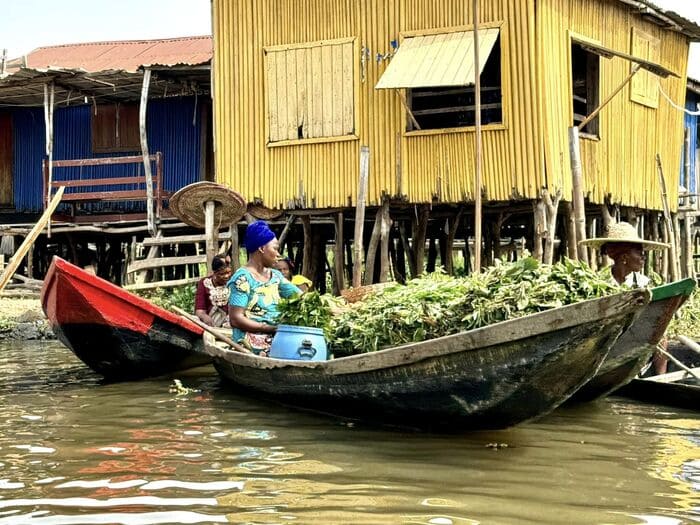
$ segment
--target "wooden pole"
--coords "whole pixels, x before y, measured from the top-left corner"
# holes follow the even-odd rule
[[[693,248],[692,221],[692,217],[686,213],[684,219],[684,231],[685,273],[685,277],[695,277],[694,273],[693,258],[694,253]]]
[[[205,240],[207,264],[207,270],[212,269],[212,262],[214,257],[218,251],[217,241],[218,233],[214,225],[216,204],[214,201],[207,201],[205,204]]]
[[[11,259],[0,277],[0,292],[3,290],[16,271],[23,258],[40,234],[44,227],[49,221],[52,214],[58,205],[65,190],[65,186],[60,186],[48,205],[45,211],[31,230]]]
[[[362,275],[363,235],[364,230],[365,204],[368,186],[369,166],[369,158],[370,152],[368,146],[361,146],[360,151],[360,171],[358,189],[358,194],[356,206],[354,237],[353,277],[351,286],[356,287],[361,285]]]
[[[374,225],[367,250],[367,254],[365,264],[365,272],[363,282],[364,285],[369,285],[374,283],[374,271],[376,260],[376,253],[380,241],[381,235],[382,211],[382,207],[377,209]]]
[[[53,157],[53,141],[54,129],[53,125],[54,105],[54,99],[55,89],[52,81],[48,85],[44,83],[44,105],[45,127],[45,135],[47,162],[46,166],[47,174],[47,184],[45,202],[47,205],[51,201],[52,183]],[[47,236],[51,237],[51,231],[50,214],[47,226]]]
[[[379,282],[385,282],[389,280],[390,276],[390,262],[389,247],[391,224],[389,201],[385,200],[381,209],[380,246],[380,269]]]
[[[474,242],[474,272],[479,273],[481,269],[482,209],[481,189],[482,185],[482,172],[481,117],[480,71],[478,26],[479,22],[479,0],[473,0],[474,44],[474,66],[475,76],[474,80],[475,92],[475,178],[474,189],[475,193]]]
[[[586,247],[581,245],[580,242],[586,239],[585,225],[585,210],[583,190],[583,178],[580,154],[579,137],[579,129],[575,126],[569,127],[569,148],[572,178],[572,189],[573,197],[572,201],[577,248],[576,250],[577,258],[587,263],[588,261]]]
[[[229,345],[233,350],[244,353],[251,353],[251,351],[239,344],[235,342],[230,338],[221,333],[214,328],[207,325],[195,316],[183,310],[176,306],[172,305],[171,307],[173,311],[201,327],[205,331],[209,333],[217,339]]]
[[[344,241],[344,215],[342,211],[336,215],[335,222],[335,236],[334,259],[335,277],[337,292],[340,293],[345,288],[344,267],[344,253],[343,249]]]
[[[147,216],[148,230],[152,236],[156,236],[156,228],[153,205],[153,181],[149,156],[149,152],[146,127],[146,122],[148,95],[151,73],[151,69],[147,68],[144,71],[139,111],[139,121],[140,141],[141,145],[146,183],[147,207]]]
[[[664,219],[670,245],[669,256],[670,277],[673,282],[679,279],[678,271],[678,263],[676,239],[675,235],[668,201],[666,185],[661,162],[660,154],[656,153],[656,159],[657,169],[661,191]]]

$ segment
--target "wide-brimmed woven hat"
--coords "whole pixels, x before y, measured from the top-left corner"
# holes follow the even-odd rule
[[[592,247],[598,249],[605,244],[610,243],[632,243],[642,245],[644,250],[659,250],[669,248],[669,244],[645,240],[639,237],[637,230],[634,226],[627,222],[611,223],[605,237],[587,239],[579,242],[579,244]]]
[[[267,221],[276,219],[283,215],[284,211],[268,208],[260,204],[248,204],[247,211],[249,214],[256,218]]]
[[[229,225],[240,220],[246,212],[247,204],[245,199],[237,192],[225,186],[213,182],[203,181],[185,186],[176,192],[169,200],[169,207],[173,214],[188,225],[204,229],[205,223],[205,206],[208,201],[215,201],[215,226]]]

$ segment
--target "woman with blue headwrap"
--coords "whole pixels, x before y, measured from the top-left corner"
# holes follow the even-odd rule
[[[302,293],[300,289],[287,280],[274,266],[279,256],[279,243],[275,235],[265,221],[257,221],[247,226],[244,240],[244,244],[248,253],[248,263],[236,271],[227,284],[231,291],[229,299],[229,313],[230,323],[233,328],[233,339],[260,355],[266,355],[276,330],[277,306],[281,297],[286,298]]]

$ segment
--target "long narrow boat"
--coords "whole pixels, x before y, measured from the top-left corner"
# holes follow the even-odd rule
[[[685,371],[681,371],[639,379],[634,379],[614,394],[647,402],[683,408],[700,411],[700,382]],[[696,374],[700,374],[700,366],[692,369]]]
[[[212,361],[203,353],[202,328],[190,321],[163,309],[150,302],[55,256],[45,278],[41,294],[42,307],[58,339],[71,350],[90,368],[111,380],[119,380],[155,376],[200,365]]]
[[[205,346],[221,376],[246,393],[272,398],[294,406],[385,423],[450,431],[487,428],[503,428],[541,416],[556,408],[592,377],[616,340],[650,299],[649,291],[638,290],[554,309],[470,331],[384,350],[318,362],[280,360],[236,352],[218,344],[205,333]]]
[[[695,279],[685,279],[661,286],[652,289],[652,301],[646,305],[628,330],[624,332],[612,348],[593,378],[574,394],[571,401],[576,402],[590,401],[608,394],[633,380],[648,362],[656,346],[662,338],[674,314],[690,295],[695,287]]]

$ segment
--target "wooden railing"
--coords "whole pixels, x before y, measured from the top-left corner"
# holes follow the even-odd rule
[[[73,204],[84,202],[122,201],[147,201],[146,177],[143,175],[120,177],[93,178],[70,180],[51,180],[51,194],[47,190],[49,182],[48,164],[45,159],[42,164],[43,174],[43,186],[45,202],[49,200],[55,191],[60,187],[78,189],[70,192],[64,192],[61,202]],[[139,164],[143,162],[143,156],[125,156],[121,157],[63,160],[52,161],[53,168],[72,167],[84,167],[123,164]],[[155,161],[156,167],[155,174],[152,178],[154,206],[156,217],[160,217],[162,209],[163,201],[170,197],[170,193],[163,190],[162,153],[158,152],[149,156],[149,161]],[[113,187],[123,185],[136,185],[138,189],[119,189]],[[105,188],[98,191],[80,191],[91,187],[101,187]]]

